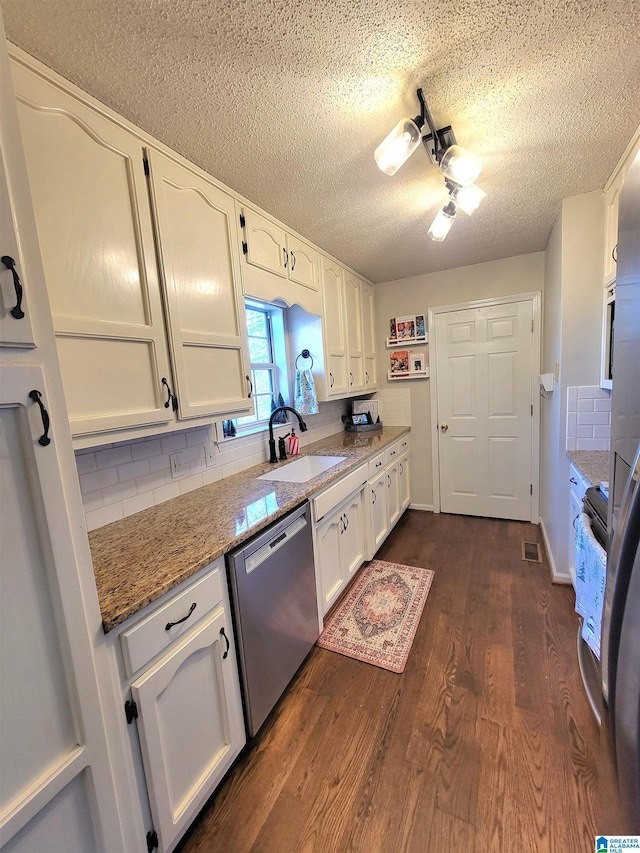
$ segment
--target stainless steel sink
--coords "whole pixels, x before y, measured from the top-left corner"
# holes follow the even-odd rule
[[[343,461],[347,457],[337,456],[319,456],[309,455],[288,463],[288,464],[260,476],[256,479],[285,482],[304,483]]]

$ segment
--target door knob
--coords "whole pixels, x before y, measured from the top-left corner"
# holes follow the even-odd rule
[[[440,427],[441,429],[441,431],[446,432],[448,429],[448,424],[444,423],[442,423]]]

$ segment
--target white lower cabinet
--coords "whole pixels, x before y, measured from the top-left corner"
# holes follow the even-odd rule
[[[365,486],[364,482],[355,492],[329,512],[315,527],[314,542],[316,569],[319,580],[320,608],[324,616],[366,558],[367,544],[367,529],[365,513]]]
[[[185,589],[179,588],[176,593],[131,628],[122,631],[120,638],[123,651],[125,672],[131,670],[131,660],[140,664],[142,654],[154,661],[130,682],[125,682],[125,696],[129,685],[135,709],[145,779],[153,823],[150,839],[154,842],[153,832],[157,834],[158,849],[164,853],[173,849],[213,792],[242,748],[246,740],[224,563],[220,558],[208,571]],[[189,630],[189,621],[199,618]]]
[[[390,446],[369,463],[369,476],[367,496],[369,529],[367,558],[371,560],[410,503],[409,450],[408,436],[404,438]]]

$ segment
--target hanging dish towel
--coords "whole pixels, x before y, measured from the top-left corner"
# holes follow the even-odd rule
[[[583,618],[582,637],[599,660],[602,611],[603,607],[606,577],[606,553],[593,534],[590,519],[585,513],[581,513],[577,521],[575,545],[576,591],[576,610]]]
[[[310,415],[318,413],[318,404],[314,379],[310,369],[297,369],[295,374],[294,395],[294,407],[301,415]]]

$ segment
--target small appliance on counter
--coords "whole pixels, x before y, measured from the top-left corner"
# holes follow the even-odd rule
[[[379,430],[383,429],[378,412],[378,403],[374,400],[368,401],[357,401],[352,404],[352,414],[349,416],[343,416],[342,419],[345,424],[345,430],[352,432],[365,432]]]

